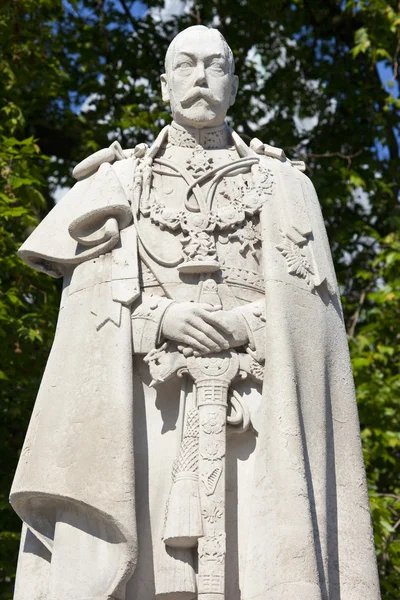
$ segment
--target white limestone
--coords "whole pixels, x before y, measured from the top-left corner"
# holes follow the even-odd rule
[[[235,99],[238,84],[231,51],[217,31],[195,26],[176,36],[166,56],[166,73],[160,77],[164,99],[170,102],[174,122],[163,129],[150,149],[144,144],[125,150],[116,142],[81,162],[73,171],[78,182],[24,243],[19,253],[27,263],[65,281],[56,336],[40,388],[11,493],[11,502],[24,523],[15,600],[193,600],[376,600],[380,598],[353,383],[336,281],[318,200],[302,164],[288,160],[283,151],[255,139],[248,146],[225,123],[226,112]]]

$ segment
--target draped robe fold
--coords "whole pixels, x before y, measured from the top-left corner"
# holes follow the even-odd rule
[[[288,163],[265,159],[277,180],[276,190],[264,207],[261,217],[265,274],[265,367],[263,401],[254,414],[257,435],[253,458],[253,484],[248,496],[248,540],[241,575],[241,600],[376,600],[380,598],[355,396],[344,325],[327,238],[316,195],[309,180]],[[61,516],[67,514],[68,538],[74,546],[74,531],[83,530],[95,541],[96,552],[108,561],[107,573],[96,570],[96,553],[85,567],[94,577],[86,598],[125,600],[127,582],[134,572],[139,552],[135,521],[134,412],[130,304],[138,294],[135,231],[128,214],[135,162],[130,158],[100,169],[95,175],[75,185],[22,246],[21,257],[34,267],[65,277],[65,282],[56,334],[32,416],[11,493],[11,503],[25,524],[17,577],[16,600],[33,600],[32,592],[23,581],[34,581],[35,599],[66,600],[57,596],[57,578],[62,577],[62,567],[57,566],[57,530]],[[307,253],[315,286],[310,286],[307,278],[290,271],[281,243],[301,239],[298,248]],[[69,596],[67,600],[83,600],[83,596]],[[115,238],[115,223],[121,237]]]

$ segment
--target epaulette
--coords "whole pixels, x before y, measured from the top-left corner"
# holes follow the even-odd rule
[[[272,146],[268,144],[262,142],[257,138],[253,138],[250,142],[250,148],[257,154],[267,156],[278,159],[282,162],[288,162],[294,167],[303,172],[306,170],[306,164],[302,161],[294,161],[287,158],[283,149]]]
[[[117,160],[123,160],[131,157],[140,158],[144,156],[148,148],[147,144],[141,143],[135,146],[135,148],[123,150],[118,141],[114,141],[108,148],[105,148],[98,151],[89,156],[76,165],[72,173],[74,178],[79,181],[95,173],[103,163],[109,163],[111,164]]]

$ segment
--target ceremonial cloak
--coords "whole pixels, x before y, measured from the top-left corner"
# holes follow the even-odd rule
[[[131,207],[137,159],[133,157],[103,164],[96,173],[77,183],[36,229],[20,249],[21,258],[33,267],[65,279],[55,338],[37,398],[11,492],[11,503],[25,524],[17,575],[16,600],[48,599],[67,600],[57,595],[57,582],[63,573],[63,565],[57,563],[57,528],[61,528],[71,544],[71,562],[77,531],[87,533],[89,563],[75,568],[92,572],[92,588],[85,596],[69,596],[68,600],[126,600],[126,585],[134,572],[139,553],[136,527],[133,376],[131,306],[140,296],[136,232]],[[317,197],[309,179],[284,158],[260,157],[277,182],[261,213],[265,290],[265,322],[263,328],[265,355],[263,400],[252,417],[257,433],[253,459],[253,480],[248,507],[248,539],[240,581],[240,595],[232,600],[378,600],[380,596],[355,395],[344,324],[329,246]],[[107,557],[107,571],[96,569],[96,557]],[[35,581],[34,590],[23,585],[26,580]],[[242,151],[255,154],[242,143]]]

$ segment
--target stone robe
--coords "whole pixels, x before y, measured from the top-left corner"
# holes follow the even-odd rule
[[[155,247],[167,264],[180,247],[180,231],[159,230],[147,217],[133,223],[135,175],[141,160],[133,157],[101,166],[96,173],[79,182],[39,226],[20,250],[24,261],[55,276],[64,276],[64,287],[56,335],[31,420],[11,494],[11,502],[24,523],[15,600],[152,600],[155,596],[182,600],[197,597],[189,585],[178,593],[162,594],[171,582],[175,558],[167,553],[162,539],[164,515],[179,440],[180,384],[176,378],[154,389],[142,355],[159,343],[163,314],[171,301],[197,300],[198,275],[179,276],[177,269],[163,265],[151,254]],[[254,221],[259,230],[261,243],[246,247],[246,235],[228,238],[229,232],[220,231],[215,239],[221,270],[213,274],[224,309],[241,311],[248,325],[251,350],[265,364],[262,389],[247,380],[238,388],[250,411],[252,428],[243,433],[229,433],[227,445],[227,569],[226,598],[232,600],[376,600],[380,598],[353,382],[339,297],[319,203],[310,181],[287,160],[258,154],[274,183]],[[169,129],[155,147],[155,156],[193,164],[194,147],[216,163],[256,154],[233,133],[188,134]],[[154,175],[153,188],[168,206],[181,202],[179,193],[168,192],[168,177]],[[239,173],[229,183],[234,190]]]

